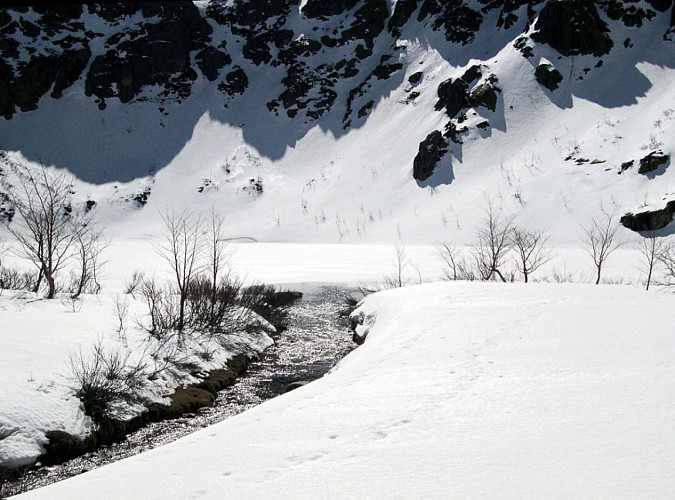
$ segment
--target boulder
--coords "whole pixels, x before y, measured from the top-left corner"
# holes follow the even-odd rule
[[[162,418],[167,419],[172,419],[180,417],[185,413],[196,413],[200,408],[210,406],[215,402],[215,395],[205,389],[197,387],[186,387],[184,388],[177,388],[174,393],[170,396],[171,404],[162,410]]]
[[[46,433],[46,437],[48,442],[45,446],[45,454],[41,456],[41,464],[48,466],[62,463],[81,455],[86,452],[86,446],[84,442],[72,435],[64,431],[58,430],[51,430]]]
[[[538,66],[535,71],[535,77],[538,83],[551,91],[558,89],[560,83],[562,82],[563,78],[559,71],[549,64],[543,63]]]
[[[304,386],[308,384],[311,381],[303,380],[299,380],[293,382],[289,384],[284,388],[283,393],[287,393]]]
[[[653,151],[646,156],[640,159],[638,173],[642,174],[646,174],[652,172],[656,170],[662,165],[667,164],[670,158],[668,154],[665,154],[661,151]]]
[[[636,213],[629,213],[621,217],[620,222],[623,226],[634,231],[652,231],[661,229],[667,226],[673,219],[675,212],[675,200],[668,202],[665,207],[661,209]]]
[[[439,131],[434,131],[427,136],[425,140],[420,143],[418,153],[413,162],[413,178],[419,181],[425,180],[431,176],[440,161],[447,152],[449,144]]]

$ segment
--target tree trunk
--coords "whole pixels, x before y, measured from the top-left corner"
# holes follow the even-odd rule
[[[48,287],[47,294],[45,298],[49,299],[53,299],[55,296],[56,288],[55,284],[55,280],[52,274],[48,272],[44,272],[44,276],[47,282]]]
[[[38,293],[39,289],[40,288],[43,276],[43,268],[40,268],[37,279],[32,291],[34,293]]]

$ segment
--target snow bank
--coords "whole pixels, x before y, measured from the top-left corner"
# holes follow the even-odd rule
[[[368,340],[322,379],[171,444],[25,495],[34,498],[218,498],[436,497],[672,497],[675,493],[675,478],[670,471],[675,457],[675,376],[672,296],[623,286],[460,283],[456,282],[411,287],[370,295],[354,314],[362,319]]]
[[[167,397],[179,384],[195,382],[195,378],[180,369],[162,369],[160,355],[169,355],[175,348],[180,360],[205,372],[223,367],[238,351],[260,353],[274,342],[268,334],[273,328],[262,318],[251,318],[250,322],[258,321],[264,326],[257,331],[245,334],[234,332],[223,341],[205,336],[186,336],[179,347],[169,337],[160,342],[153,338],[138,323],[145,322],[147,313],[141,300],[128,295],[84,295],[76,302],[65,297],[53,300],[42,299],[31,293],[3,291],[0,295],[0,315],[2,319],[0,331],[0,451],[0,466],[10,468],[33,463],[45,450],[46,432],[55,430],[64,431],[80,439],[87,437],[95,429],[91,419],[84,414],[81,402],[73,395],[78,387],[72,366],[82,359],[86,362],[92,356],[94,346],[100,346],[107,353],[121,353],[123,358],[127,355],[130,364],[143,363],[145,377],[156,371],[152,381],[147,381],[141,392],[145,400],[168,403]],[[118,418],[131,418],[142,412],[142,406],[121,408]],[[122,320],[116,313],[116,303],[123,303],[128,309]],[[210,352],[209,358],[199,355],[203,352]],[[226,348],[228,342],[234,347]]]

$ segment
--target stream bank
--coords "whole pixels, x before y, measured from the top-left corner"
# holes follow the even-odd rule
[[[0,494],[8,496],[40,487],[148,450],[175,440],[185,435],[221,421],[244,411],[301,384],[319,378],[329,371],[337,362],[355,347],[346,312],[346,299],[352,295],[352,290],[329,286],[315,286],[305,289],[305,296],[291,305],[288,310],[288,329],[275,336],[275,344],[266,350],[260,359],[251,361],[246,370],[231,387],[219,392],[213,406],[203,407],[176,419],[149,423],[115,443],[111,443],[59,465],[29,469],[20,477],[5,483]]]

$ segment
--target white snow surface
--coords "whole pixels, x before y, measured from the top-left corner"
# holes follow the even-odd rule
[[[222,96],[203,78],[194,83],[192,96],[160,113],[151,92],[126,105],[110,99],[102,112],[77,82],[58,100],[45,96],[37,109],[0,122],[0,146],[14,160],[66,170],[74,175],[75,209],[96,200],[95,215],[110,240],[101,296],[86,296],[75,312],[67,300],[45,301],[33,295],[0,294],[0,465],[30,464],[43,450],[45,431],[57,428],[84,437],[92,428],[73,395],[67,360],[100,340],[108,347],[138,351],[145,339],[133,324],[143,305],[132,300],[126,336],[117,335],[116,300],[134,269],[162,277],[168,273],[153,248],[163,234],[160,213],[168,207],[206,212],[213,208],[225,218],[233,250],[232,268],[245,282],[370,284],[395,271],[393,244],[402,244],[420,272],[408,265],[405,281],[436,280],[442,271],[433,245],[445,239],[463,247],[474,243],[488,199],[526,228],[548,228],[555,258],[532,278],[591,281],[593,264],[581,247],[582,227],[605,212],[616,214],[662,208],[675,197],[675,50],[661,38],[671,20],[661,12],[641,31],[612,23],[616,46],[607,57],[562,58],[548,46],[536,45],[534,59],[525,59],[511,44],[521,28],[497,33],[485,47],[449,45],[419,25],[401,35],[403,74],[376,84],[372,114],[343,131],[340,107],[317,123],[305,124],[269,114],[264,104],[278,94],[277,78],[242,60],[251,83],[244,97],[223,108]],[[605,279],[637,286],[449,284],[417,287],[371,296],[360,310],[376,321],[365,343],[326,378],[175,444],[34,493],[44,497],[125,496],[371,496],[673,496],[673,373],[672,296],[637,289],[643,277],[633,245],[641,236],[621,227],[618,236],[629,244],[611,256],[602,272]],[[495,113],[482,108],[468,111],[469,132],[427,186],[412,179],[412,164],[421,141],[449,119],[434,109],[440,82],[460,76],[474,63],[497,75],[501,91]],[[563,87],[552,93],[537,83],[532,72],[540,61],[552,61],[565,77]],[[655,149],[671,156],[670,164],[649,175],[637,174],[638,160]],[[408,76],[422,70],[418,97],[410,104]],[[149,394],[160,399],[179,381],[163,380]],[[139,209],[130,199],[149,188],[148,204]],[[259,177],[265,187],[259,196],[247,188]],[[487,117],[492,125],[484,132],[472,126]],[[22,263],[3,251],[2,264]],[[618,175],[620,165],[632,160],[635,166]],[[222,352],[213,364],[221,363],[232,353]],[[623,39],[632,38],[635,47],[624,49]],[[271,341],[260,337],[257,349]],[[670,226],[662,236],[672,239]]]
[[[406,287],[369,296],[353,315],[362,318],[367,341],[321,379],[228,420],[162,447],[27,494],[22,498],[467,498],[673,498],[675,481],[671,467],[675,457],[675,376],[672,296],[622,286],[468,283],[455,282]]]

